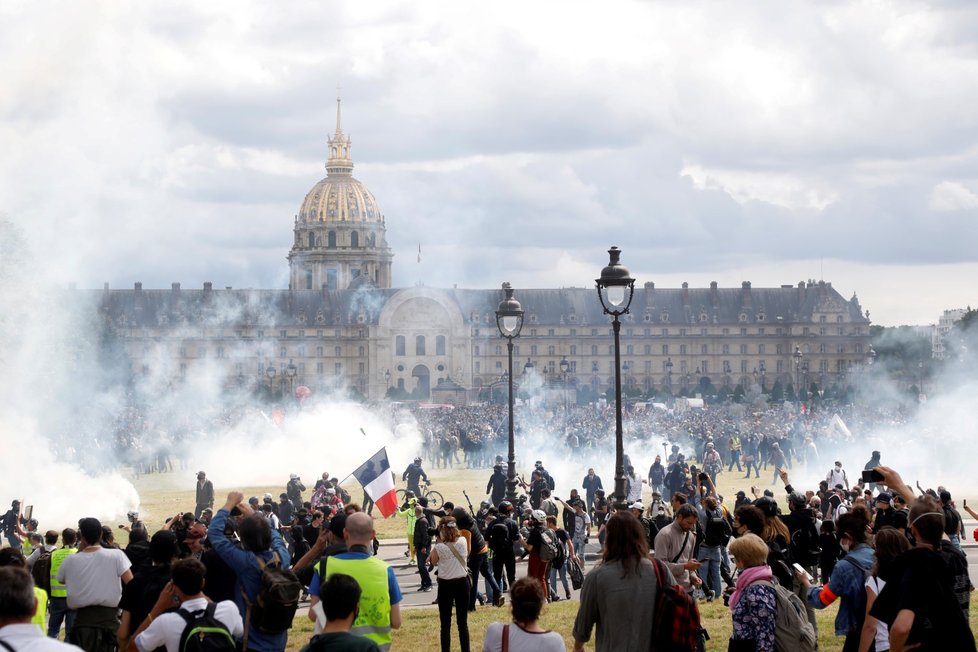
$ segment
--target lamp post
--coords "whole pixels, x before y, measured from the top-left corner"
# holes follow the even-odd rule
[[[507,380],[508,380],[508,464],[506,487],[506,499],[513,504],[516,500],[516,477],[514,423],[513,370],[513,340],[519,336],[523,323],[524,312],[520,304],[513,296],[514,291],[510,283],[506,282],[501,286],[505,293],[505,298],[499,304],[496,312],[497,326],[501,336],[507,340],[508,362]]]
[[[670,396],[672,396],[672,377],[673,363],[670,356],[667,360],[665,364],[667,379],[667,384]]]
[[[384,376],[386,384],[386,388],[389,393],[390,387],[391,377],[391,373],[389,369],[388,368],[385,372]]]
[[[620,250],[614,246],[609,249],[609,264],[602,269],[600,278],[596,279],[597,290],[604,313],[612,316],[615,358],[616,429],[615,474],[615,509],[622,510],[627,509],[625,490],[626,483],[623,458],[622,398],[621,384],[620,335],[620,316],[628,313],[634,290],[635,281],[630,275],[628,269],[619,263]]]
[[[796,346],[793,355],[795,366],[795,390],[796,398],[800,404],[801,401],[800,394],[800,380],[801,360],[803,356],[799,346]]]
[[[266,375],[268,380],[269,392],[269,398],[272,399],[274,395],[273,392],[273,385],[276,374],[276,370],[273,366],[269,365],[266,369]]]
[[[297,374],[297,368],[294,364],[292,359],[290,359],[289,363],[285,370],[286,376],[288,379],[290,396],[294,391],[294,384],[295,378]]]
[[[567,374],[571,364],[563,355],[559,363],[559,367],[562,375],[562,389],[564,396],[564,412],[565,424],[567,419],[568,407],[567,380]]]
[[[759,368],[761,380],[761,389],[762,393],[766,391],[765,384],[765,374],[766,372],[765,363],[762,359],[759,363]]]

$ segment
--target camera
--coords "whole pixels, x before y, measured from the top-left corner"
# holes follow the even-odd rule
[[[869,469],[867,470],[863,470],[861,477],[862,481],[868,483],[881,483],[884,479],[882,474],[874,469]]]

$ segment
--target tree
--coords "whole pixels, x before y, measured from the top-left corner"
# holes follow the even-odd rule
[[[783,401],[785,397],[785,393],[783,385],[781,380],[777,380],[772,387],[771,392],[771,402],[779,402]]]

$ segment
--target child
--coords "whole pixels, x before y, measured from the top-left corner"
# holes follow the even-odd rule
[[[827,519],[822,522],[820,530],[819,544],[822,550],[819,563],[819,568],[820,576],[823,582],[829,578],[837,562],[842,557],[842,550],[835,532],[835,524],[831,519]]]

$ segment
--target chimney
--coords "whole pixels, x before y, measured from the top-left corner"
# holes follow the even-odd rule
[[[799,304],[803,304],[806,300],[806,287],[804,281],[798,282],[798,294]]]
[[[682,296],[683,304],[686,308],[689,304],[689,286],[688,282],[682,282]]]
[[[819,281],[817,287],[817,295],[820,299],[824,299],[827,294],[825,281]]]
[[[204,282],[203,287],[204,293],[208,293],[212,291],[212,282]]]
[[[714,309],[719,306],[718,293],[718,281],[711,281],[710,286],[710,290],[711,304]]]
[[[174,294],[180,291],[181,285],[179,282],[175,282],[171,283],[171,290]]]
[[[743,281],[742,284],[741,299],[741,303],[743,308],[749,308],[752,306],[751,289],[751,281]]]
[[[134,289],[137,293],[142,291],[142,282],[135,282],[134,285]]]
[[[106,291],[110,290],[109,289],[109,284],[108,282],[104,282],[103,286],[103,290]]]

